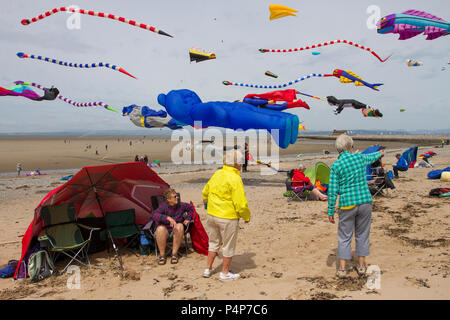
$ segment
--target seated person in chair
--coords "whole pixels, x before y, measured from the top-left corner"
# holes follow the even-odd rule
[[[398,172],[401,171],[407,171],[408,169],[408,165],[407,161],[403,158],[401,154],[396,154],[397,163],[394,166],[393,164],[394,177],[395,179],[399,178],[399,176]]]
[[[170,188],[164,194],[165,202],[161,203],[157,209],[152,213],[152,218],[156,225],[155,237],[160,254],[158,261],[159,266],[166,263],[166,252],[165,254],[167,240],[170,234],[173,238],[171,262],[173,264],[178,263],[178,250],[182,242],[184,236],[184,232],[190,222],[193,221],[193,209],[189,203],[179,202],[178,195],[174,189]]]
[[[292,180],[292,188],[294,192],[299,193],[303,192],[305,190],[309,190],[314,197],[319,200],[324,201],[328,200],[328,197],[320,192],[314,185],[312,185],[310,180],[304,173],[306,169],[304,165],[300,164],[297,171],[295,168],[293,173]]]
[[[371,176],[369,180],[368,181],[369,189],[373,195],[377,190],[373,187],[385,186],[385,188],[395,189],[395,187],[392,181],[389,176],[385,171],[381,160],[383,156],[377,160],[373,163],[372,162],[370,170]]]

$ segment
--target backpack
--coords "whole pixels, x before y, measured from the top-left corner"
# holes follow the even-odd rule
[[[37,282],[49,277],[56,271],[56,269],[46,250],[40,250],[30,255],[28,262],[28,272],[30,276],[31,282]]]

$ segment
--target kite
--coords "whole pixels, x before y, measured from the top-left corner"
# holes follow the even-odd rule
[[[405,112],[405,109],[400,109],[400,112]]]
[[[24,25],[28,25],[31,23],[36,22],[49,16],[56,13],[65,11],[70,12],[83,14],[116,20],[122,22],[151,31],[165,36],[172,37],[171,35],[163,31],[151,26],[121,17],[110,14],[99,12],[81,9],[70,7],[58,7],[46,12],[45,13],[31,19],[24,19],[20,22]]]
[[[200,62],[213,59],[216,59],[216,55],[214,53],[208,52],[209,51],[199,49],[199,48],[194,47],[189,50],[190,60],[191,62],[194,61],[197,63]]]
[[[416,36],[422,33],[427,36],[426,40],[432,40],[442,36],[450,34],[450,23],[438,17],[423,11],[412,10],[408,10],[400,14],[391,14],[384,17],[377,23],[377,32],[380,34],[396,33],[400,34],[399,40],[405,40]]]
[[[417,66],[422,66],[423,64],[423,63],[416,60],[417,61],[410,60],[412,59],[408,59],[406,60],[407,64],[408,67]]]
[[[131,77],[136,79],[136,77],[135,77],[126,71],[122,68],[108,63],[103,63],[101,62],[97,64],[96,63],[86,64],[80,64],[68,62],[61,61],[54,59],[46,57],[31,55],[22,52],[18,52],[17,55],[20,58],[27,58],[36,59],[61,65],[66,67],[85,68],[106,67],[123,73]]]
[[[225,85],[231,85],[245,87],[259,88],[266,89],[274,89],[286,87],[307,79],[314,77],[325,77],[334,76],[331,74],[317,74],[313,73],[308,75],[289,82],[284,84],[278,85],[257,85],[253,84],[235,83],[228,81],[221,82]]]
[[[307,103],[299,99],[297,100],[296,95],[297,91],[293,89],[288,89],[281,91],[276,91],[260,94],[249,94],[244,97],[243,102],[259,107],[265,108],[273,110],[280,111],[287,109],[298,107],[302,107],[309,110],[310,108]],[[281,104],[275,104],[279,101],[284,102]]]
[[[55,100],[59,93],[58,89],[53,87],[51,88],[40,88],[45,92],[42,97],[29,87],[25,85],[21,85],[20,83],[15,83],[16,85],[7,89],[0,87],[0,96],[22,96],[30,99],[36,101],[50,100]]]
[[[146,106],[141,107],[133,104],[122,109],[122,116],[128,116],[131,121],[138,127],[153,128],[158,128],[167,127],[174,130],[182,128],[182,126],[177,124],[174,120],[167,116],[167,112],[161,110],[157,111],[150,108]]]
[[[259,49],[260,52],[265,53],[267,52],[276,53],[297,52],[312,49],[319,48],[323,46],[331,45],[341,43],[348,44],[366,51],[369,52],[377,58],[380,62],[384,62],[388,60],[389,59],[391,55],[389,55],[385,60],[381,59],[377,53],[371,49],[363,46],[357,43],[352,42],[352,41],[338,39],[338,40],[331,41],[312,45],[304,47],[292,49]]]
[[[289,16],[296,16],[295,13],[299,11],[282,5],[275,4],[271,4],[269,5],[270,15],[270,20],[278,19],[281,18]]]
[[[338,99],[333,96],[328,96],[327,99],[328,103],[333,106],[334,106],[338,107],[334,110],[335,115],[337,115],[342,112],[343,108],[348,108],[361,109],[362,113],[364,117],[381,117],[383,116],[381,112],[377,109],[375,109],[365,104],[355,100],[351,99]]]
[[[73,105],[77,107],[86,107],[97,106],[101,106],[108,110],[115,112],[117,112],[116,110],[104,103],[100,101],[101,102],[78,103],[80,102],[73,101],[59,94],[59,90],[58,93],[56,97],[57,98],[65,102]],[[55,88],[51,88],[49,89],[42,86],[36,83],[31,83],[20,81],[15,81],[15,85],[20,85],[36,87],[46,92],[49,90],[54,89],[58,90]]]
[[[305,125],[300,124],[299,127],[299,131],[303,130],[306,131],[306,129]]]
[[[360,77],[349,70],[345,71],[339,69],[335,69],[333,72],[333,76],[339,78],[341,83],[349,83],[353,82],[356,86],[366,86],[374,90],[379,91],[378,87],[384,84],[382,83],[371,84],[367,82],[366,82],[360,78]]]
[[[319,52],[312,52],[312,55],[319,55],[321,53]]]
[[[252,162],[256,162],[258,164],[264,165],[274,170],[274,171],[281,172],[290,172],[288,171],[280,170],[273,168],[271,162],[264,162],[260,160],[256,159],[256,161],[249,152],[247,159]]]
[[[267,71],[266,70],[265,75],[275,78],[279,78],[277,77],[279,76],[269,71]]]
[[[290,144],[294,144],[297,141],[299,120],[297,115],[272,110],[263,108],[256,108],[249,104],[241,102],[216,101],[203,103],[196,93],[190,90],[184,89],[179,90],[173,90],[166,94],[162,93],[158,95],[158,103],[165,108],[168,114],[177,121],[187,125],[193,126],[195,122],[201,122],[201,126],[206,128],[212,126],[231,129],[235,130],[264,129],[270,132],[273,136],[277,144],[282,148],[287,148]]]

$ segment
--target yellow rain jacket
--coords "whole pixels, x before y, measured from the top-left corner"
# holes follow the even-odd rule
[[[229,219],[237,219],[241,218],[245,221],[250,221],[250,212],[246,198],[243,183],[238,169],[225,165],[224,165],[222,169],[217,170],[207,183],[202,192],[203,201],[207,203],[207,214],[220,218]]]

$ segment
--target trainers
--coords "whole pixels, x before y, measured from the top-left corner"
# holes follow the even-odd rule
[[[226,274],[223,274],[221,271],[219,279],[222,281],[235,280],[237,280],[240,276],[239,274],[235,274],[230,271]]]
[[[204,278],[209,278],[211,275],[211,269],[205,269],[203,275]]]
[[[359,266],[355,267],[357,272],[360,277],[366,276],[366,272],[367,268],[364,266]]]
[[[339,269],[338,271],[337,269],[336,275],[338,278],[343,279],[348,278],[349,274],[349,270],[343,270]]]

